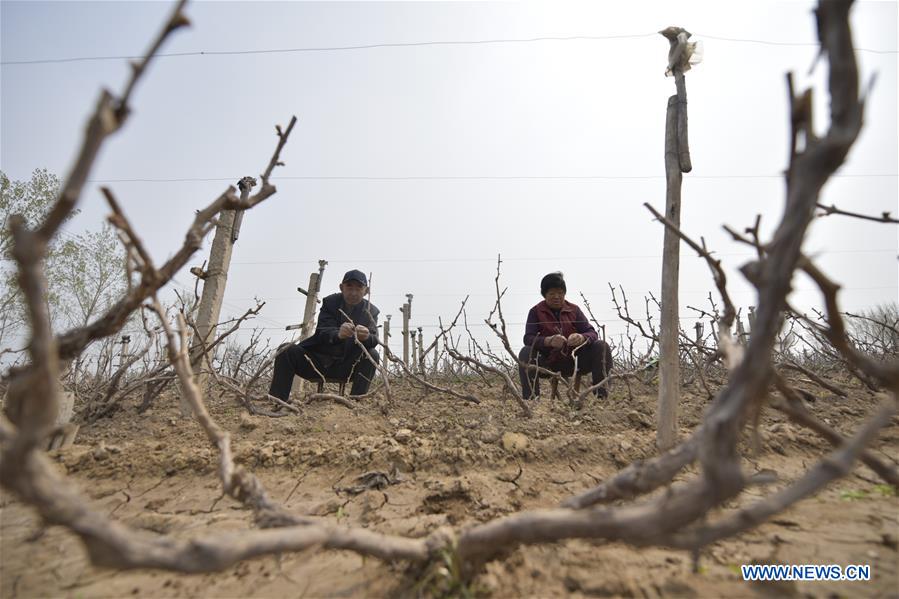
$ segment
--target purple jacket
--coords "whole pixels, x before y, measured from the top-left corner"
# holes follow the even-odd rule
[[[574,333],[581,333],[590,345],[598,340],[597,333],[578,306],[565,301],[557,317],[544,300],[531,308],[528,314],[524,338],[524,344],[528,347],[532,346],[543,355],[542,360],[548,363],[555,363],[569,358],[570,348],[555,349],[544,345],[545,338],[556,334],[560,334],[566,337]]]

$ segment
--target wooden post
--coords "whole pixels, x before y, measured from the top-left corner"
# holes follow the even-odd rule
[[[425,376],[425,359],[423,341],[423,331],[421,326],[417,328],[418,333],[417,340],[418,349],[418,353],[419,373],[423,376]]]
[[[298,292],[305,294],[306,298],[303,317],[300,327],[300,334],[299,341],[307,339],[314,333],[316,326],[316,312],[324,270],[328,262],[324,260],[319,260],[319,270],[316,274],[311,272],[307,289],[297,288]],[[296,393],[303,394],[305,385],[305,380],[295,375],[293,389]]]
[[[667,450],[675,444],[677,437],[677,406],[679,402],[679,381],[678,322],[679,304],[678,300],[679,260],[679,239],[673,232],[666,228],[664,232],[661,296],[660,335],[660,366],[657,423],[657,445],[662,450]],[[680,223],[680,197],[682,176],[678,160],[676,127],[677,115],[677,96],[671,96],[668,101],[666,124],[665,160],[667,187],[665,216],[677,227]]]
[[[205,366],[205,361],[202,357],[203,347],[214,339],[225,291],[233,246],[233,227],[236,215],[234,210],[223,210],[219,215],[216,231],[210,253],[209,266],[205,274],[203,289],[197,314],[197,332],[190,349],[191,366],[195,374],[195,381],[199,388],[201,394],[205,393],[206,384],[208,376],[200,372]],[[237,183],[241,193],[241,200],[245,201],[256,182],[252,177],[244,177]],[[192,411],[182,392],[180,404],[182,416],[189,416]]]
[[[737,338],[739,342],[745,344],[746,342],[746,334],[741,317],[738,313],[736,320],[736,326]]]
[[[664,451],[676,445],[678,432],[677,415],[680,387],[678,334],[679,336],[679,237],[666,227],[664,231],[661,292],[659,385],[657,419],[657,446]],[[677,93],[667,99],[664,161],[666,174],[666,218],[678,228],[680,224],[682,173],[692,169],[689,153],[687,130],[687,100],[683,70],[688,34],[681,28],[671,28],[660,32],[670,41],[669,70],[674,75]]]
[[[317,288],[319,284],[319,273],[311,273],[310,276],[307,291],[297,288],[302,293],[305,291],[306,298],[303,318],[301,326],[300,341],[304,340],[311,336],[315,329],[315,312],[317,301]]]
[[[415,372],[417,368],[419,352],[419,348],[417,342],[416,335],[414,329],[410,329],[411,362],[409,363],[410,371]]]
[[[128,356],[128,352],[131,338],[130,335],[123,335],[121,338],[121,345],[122,345],[119,358],[119,369],[127,362]]]
[[[432,365],[431,369],[434,376],[438,377],[441,375],[440,358],[445,357],[441,351],[439,340],[434,347],[434,355],[432,359]],[[444,353],[445,351],[446,340],[444,338]]]
[[[403,304],[399,309],[401,313],[403,320],[402,329],[401,333],[403,340],[403,361],[406,362],[408,355],[409,350],[408,346],[407,333],[408,319],[406,313],[408,308],[408,304]]]
[[[410,337],[409,324],[411,317],[411,306],[413,295],[411,294],[406,294],[407,302],[400,308],[403,315],[403,358],[404,362],[407,366],[411,366],[410,357]]]
[[[110,379],[114,371],[113,369],[114,353],[114,346],[115,344],[112,339],[109,339],[105,346],[104,352],[106,357],[105,367],[107,371],[106,377]]]
[[[74,405],[75,397],[74,393],[59,391],[59,410],[55,421],[53,430],[50,432],[47,444],[47,449],[50,450],[67,448],[72,445],[81,425],[70,422],[74,413]]]
[[[390,320],[392,316],[391,314],[387,314],[385,318],[385,322],[383,324],[383,342],[385,346],[389,349],[390,330]]]

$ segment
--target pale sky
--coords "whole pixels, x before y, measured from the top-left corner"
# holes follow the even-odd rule
[[[635,315],[642,315],[643,296],[659,293],[663,229],[642,205],[664,209],[665,189],[663,153],[665,105],[675,83],[663,76],[669,43],[655,32],[671,24],[686,27],[704,46],[704,61],[687,74],[692,172],[684,175],[682,226],[696,240],[702,235],[728,266],[731,293],[740,308],[756,304],[755,293],[736,271],[752,253],[728,240],[723,223],[742,230],[762,214],[763,231],[770,232],[782,213],[788,135],[786,72],[794,71],[799,89],[815,83],[819,132],[827,114],[823,62],[808,76],[817,49],[811,2],[631,2],[623,3],[363,2],[199,2],[186,8],[193,27],[177,32],[165,45],[159,58],[134,93],[131,120],[103,149],[80,207],[83,213],[65,227],[70,234],[98,226],[107,211],[97,187],[109,184],[160,264],[180,244],[193,215],[243,175],[259,176],[275,145],[274,125],[299,119],[273,178],[279,193],[247,214],[233,256],[223,317],[244,311],[255,296],[268,301],[258,321],[275,345],[288,337],[283,326],[301,321],[304,298],[298,293],[321,258],[329,261],[322,287],[335,292],[343,272],[354,267],[373,274],[372,299],[398,330],[405,293],[413,293],[413,324],[433,337],[439,315],[447,322],[469,293],[469,318],[480,337],[492,305],[496,255],[503,254],[504,307],[513,344],[519,345],[528,308],[539,301],[539,278],[560,269],[568,279],[568,299],[580,305],[583,291],[611,336],[624,330],[613,310],[607,285],[624,286]],[[142,54],[170,9],[169,2],[2,2],[2,97],[0,167],[13,179],[27,179],[35,167],[66,175],[101,85],[120,91],[128,73],[125,57]],[[823,191],[822,202],[865,214],[897,213],[897,3],[857,2],[851,16],[864,84],[876,73],[862,134],[843,168]],[[898,298],[897,228],[832,216],[815,222],[805,248],[828,274],[843,284],[842,307],[853,312]],[[687,305],[708,307],[705,297],[714,287],[704,262],[682,245],[680,313],[689,332],[696,316]],[[802,308],[821,305],[811,281],[798,276],[791,302]],[[97,57],[119,58],[23,64],[18,62]],[[186,269],[176,277],[181,286],[194,283]]]

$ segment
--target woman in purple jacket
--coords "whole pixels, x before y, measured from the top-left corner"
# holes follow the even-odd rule
[[[546,274],[541,281],[541,294],[545,299],[530,309],[527,319],[524,338],[525,345],[519,354],[519,373],[524,399],[534,399],[539,393],[539,378],[534,370],[524,366],[534,364],[568,378],[574,373],[575,363],[572,352],[577,355],[577,370],[579,374],[591,373],[593,386],[605,379],[611,371],[613,363],[610,347],[603,341],[599,340],[596,332],[579,307],[565,300],[567,288],[561,272]],[[595,391],[597,397],[606,398],[607,391],[604,385]]]

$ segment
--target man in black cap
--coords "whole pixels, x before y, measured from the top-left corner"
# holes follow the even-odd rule
[[[321,381],[321,374],[328,379],[352,380],[351,395],[365,395],[375,374],[375,364],[367,358],[354,339],[358,339],[375,361],[379,361],[377,329],[378,308],[364,298],[368,290],[366,276],[362,271],[353,269],[345,274],[339,287],[341,291],[323,298],[315,333],[308,338],[282,351],[276,358],[269,394],[287,402],[295,375],[313,381]]]

